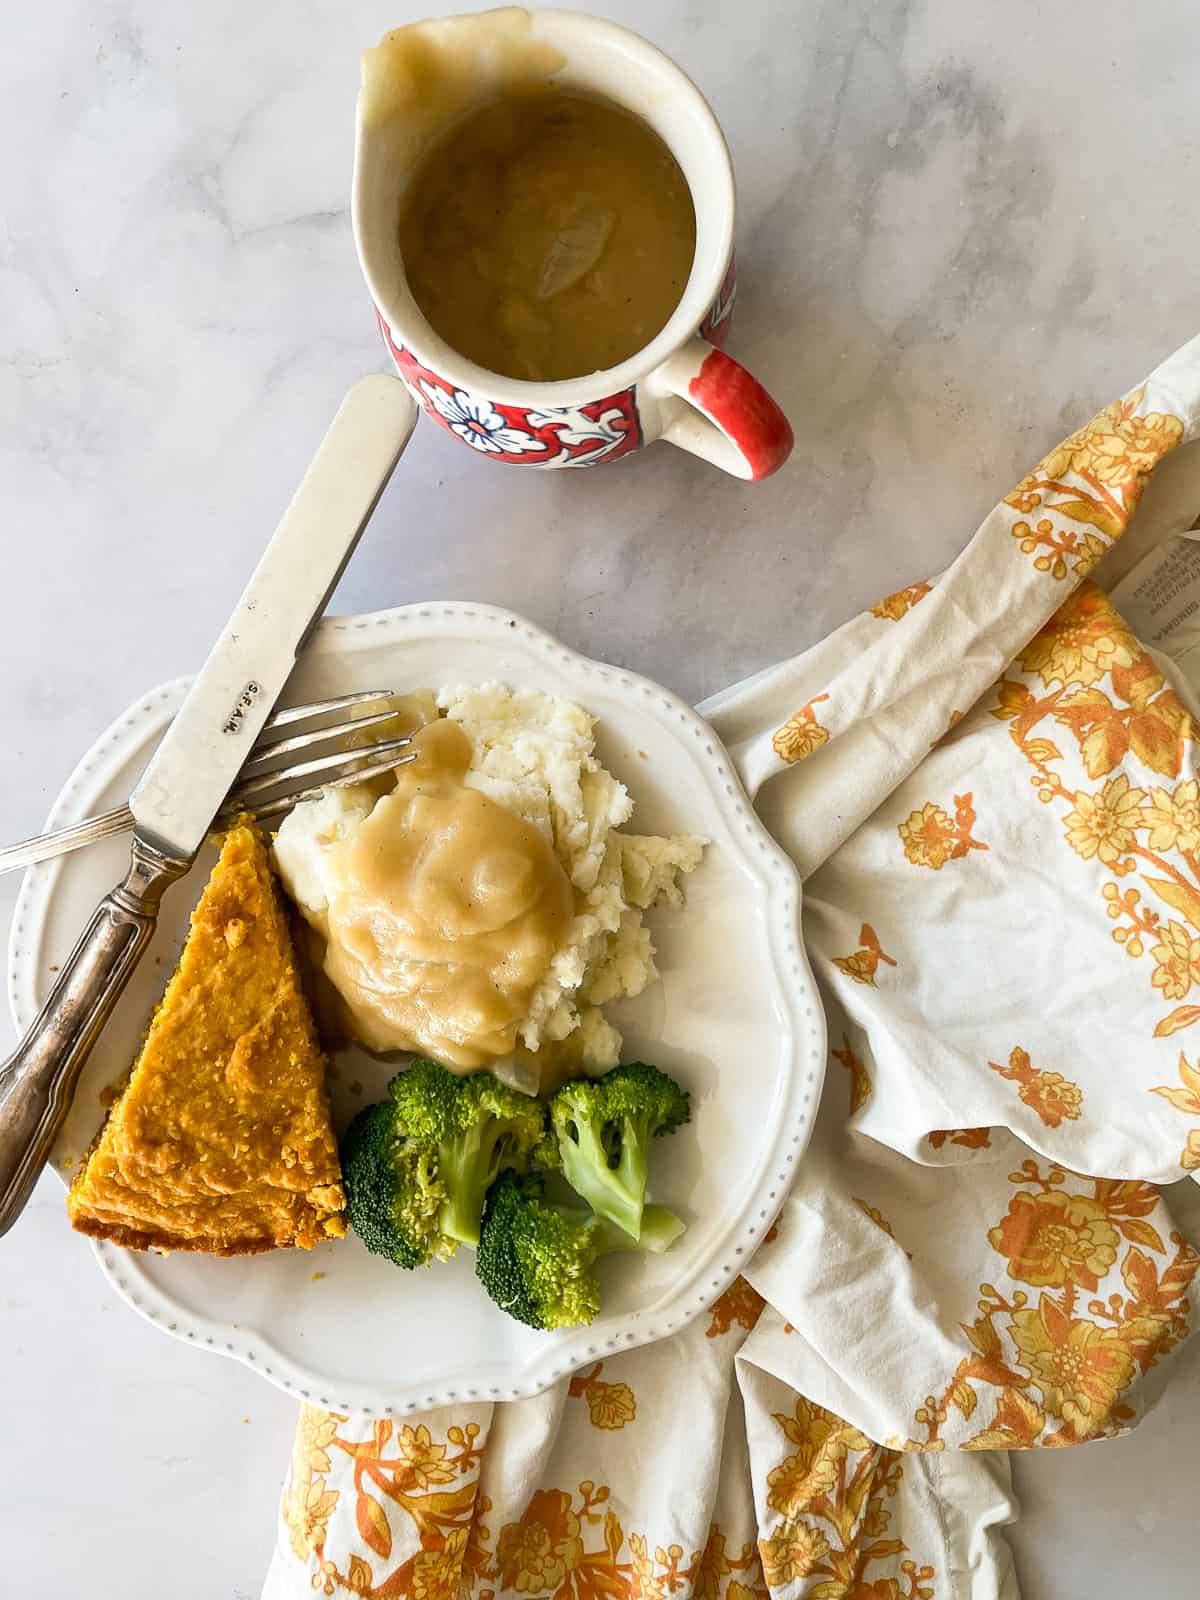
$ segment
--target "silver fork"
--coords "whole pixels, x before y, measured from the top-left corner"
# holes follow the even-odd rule
[[[229,824],[240,812],[252,812],[259,820],[277,816],[330,787],[344,787],[380,776],[414,759],[410,737],[365,739],[372,729],[381,735],[398,714],[388,703],[395,699],[395,691],[383,690],[347,694],[279,711],[268,720],[213,826]],[[134,822],[128,806],[123,806],[0,850],[0,875],[58,857],[86,845],[132,829]],[[291,732],[298,727],[350,711],[350,717]]]

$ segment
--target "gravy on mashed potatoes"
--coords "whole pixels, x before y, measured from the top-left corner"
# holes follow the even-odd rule
[[[574,906],[570,883],[550,844],[537,829],[464,782],[472,749],[459,724],[437,719],[416,734],[417,760],[398,770],[395,791],[384,795],[332,859],[326,933],[326,972],[350,1008],[363,1043],[378,1051],[422,1048],[452,1067],[478,1068],[515,1048],[517,1024],[526,1013],[535,987],[565,935]]]
[[[617,1061],[621,1038],[599,1011],[608,1000],[639,992],[657,972],[641,911],[660,897],[679,901],[678,876],[698,864],[703,842],[689,837],[658,839],[616,833],[633,808],[625,789],[594,759],[592,720],[580,707],[542,694],[492,685],[440,695],[442,717],[432,695],[413,696],[401,708],[414,732],[416,760],[397,770],[393,791],[365,785],[331,791],[294,809],[280,828],[274,853],[286,888],[324,942],[324,971],[338,992],[350,1032],[371,1051],[419,1051],[460,1072],[508,1064],[521,1086],[558,1073],[603,1070]]]

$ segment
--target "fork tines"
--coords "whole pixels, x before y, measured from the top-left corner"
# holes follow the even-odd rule
[[[247,800],[243,789],[234,790],[222,811],[223,816],[249,808],[259,820],[279,815],[306,801],[316,799],[326,790],[360,784],[382,776],[416,759],[417,752],[410,750],[411,739],[403,739],[380,744],[348,756],[344,755],[328,763],[329,774],[311,786],[297,790],[293,787],[265,798]],[[299,769],[290,769],[279,775],[278,781],[291,783]],[[253,780],[264,783],[269,780]]]
[[[360,736],[368,731],[395,720],[398,714],[393,708],[373,714],[331,724],[286,737],[260,739],[242,767],[239,777],[239,784],[262,773],[277,770],[277,766],[288,766],[288,770],[298,770],[281,759],[338,739],[345,741],[350,748],[369,745],[370,741]]]
[[[352,707],[362,707],[375,700],[383,704],[396,699],[397,692],[392,690],[373,690],[350,693],[275,711],[265,724],[255,747],[260,748],[271,742],[270,735],[276,730]]]
[[[370,737],[398,717],[394,691],[368,691],[333,698],[282,711],[270,719],[221,811],[224,816],[247,808],[261,818],[276,815],[330,787],[342,787],[376,778],[415,758],[409,735],[384,740]],[[332,722],[318,720],[346,710],[351,716]],[[302,723],[317,723],[295,734],[285,731]],[[311,759],[296,761],[297,753],[312,751]]]
[[[245,781],[239,780],[231,794],[231,800],[235,795],[241,804],[256,810],[255,800],[281,785],[287,785],[294,794],[298,789],[315,790],[325,786],[340,786],[358,780],[356,775],[364,771],[366,766],[384,762],[380,770],[385,771],[398,763],[385,760],[395,753],[408,750],[412,743],[411,736],[376,742],[365,747],[334,751],[304,762],[291,763],[279,771],[252,777]]]

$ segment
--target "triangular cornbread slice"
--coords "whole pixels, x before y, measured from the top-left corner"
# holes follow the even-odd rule
[[[138,1059],[67,1199],[68,1213],[76,1230],[130,1247],[243,1254],[294,1244],[308,1248],[324,1238],[344,1235],[344,1195],[325,1085],[325,1065],[297,973],[287,922],[263,836],[250,821],[232,827],[198,906],[178,968],[155,1014]]]

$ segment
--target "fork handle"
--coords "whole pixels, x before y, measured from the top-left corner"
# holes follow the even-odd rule
[[[101,902],[64,965],[41,1011],[9,1060],[0,1069],[0,1236],[8,1230],[26,1205],[68,1111],[81,1070],[100,1031],[122,993],[153,932],[163,890],[187,870],[189,862],[164,855],[135,835],[127,877]]]
[[[0,848],[0,875],[34,865],[57,857],[110,836],[131,830],[135,823],[127,804],[74,824],[63,826],[34,837],[17,845]]]

